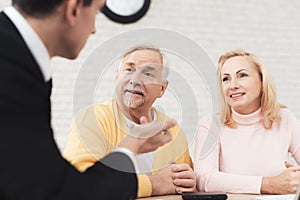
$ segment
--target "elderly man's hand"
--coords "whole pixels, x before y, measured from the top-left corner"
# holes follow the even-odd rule
[[[129,131],[129,135],[124,138],[119,144],[118,146],[120,147],[124,147],[129,149],[134,153],[145,153],[149,152],[154,151],[159,147],[171,141],[172,140],[172,136],[169,130],[169,129],[173,127],[178,123],[174,120],[168,120],[163,123],[161,123],[157,121],[156,120],[149,123],[147,123],[147,121],[145,117],[141,117],[140,122],[141,120],[141,125],[134,125],[130,126]]]

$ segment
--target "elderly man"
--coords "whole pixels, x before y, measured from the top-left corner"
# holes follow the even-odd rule
[[[115,76],[115,90],[117,99],[107,101],[106,103],[93,105],[80,111],[76,114],[70,129],[68,140],[64,153],[65,158],[81,171],[85,171],[89,167],[96,161],[110,152],[128,133],[128,128],[134,124],[140,124],[139,118],[144,115],[148,121],[156,121],[163,122],[169,118],[152,106],[157,98],[161,98],[164,94],[168,85],[167,77],[168,73],[168,67],[164,65],[164,59],[163,55],[159,49],[148,46],[138,46],[128,51],[122,56],[120,65]],[[138,197],[154,195],[161,195],[195,191],[195,177],[192,168],[192,162],[190,157],[186,137],[181,129],[178,125],[169,130],[173,137],[172,141],[154,152],[136,155],[136,165],[140,173],[138,176]]]

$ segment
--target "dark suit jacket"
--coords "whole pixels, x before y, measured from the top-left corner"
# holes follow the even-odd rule
[[[51,81],[45,83],[39,67],[19,33],[13,24],[4,13],[0,13],[0,200],[14,199],[43,200],[49,199],[54,200],[74,200],[81,199],[88,200],[113,199],[117,200],[124,199],[135,199],[137,191],[137,179],[135,173],[128,173],[121,170],[116,170],[116,168],[124,168],[125,171],[134,172],[134,168],[132,162],[127,155],[120,153],[112,153],[99,162],[82,174],[80,173],[66,161],[62,157],[53,138],[53,134],[50,123],[50,105]]]

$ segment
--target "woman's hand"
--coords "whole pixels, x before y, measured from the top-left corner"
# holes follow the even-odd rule
[[[273,177],[263,177],[261,189],[261,193],[276,194],[292,194],[296,193],[297,190],[300,182],[300,166],[291,166],[289,165],[287,169],[277,176]]]

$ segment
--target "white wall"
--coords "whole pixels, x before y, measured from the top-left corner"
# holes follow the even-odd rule
[[[141,20],[134,24],[126,25],[122,25],[111,22],[106,17],[101,14],[97,17],[96,27],[98,32],[90,38],[87,43],[79,58],[74,61],[70,61],[63,59],[55,58],[53,62],[53,72],[54,86],[52,98],[53,104],[53,125],[56,139],[60,148],[64,147],[69,125],[73,114],[73,99],[74,85],[81,65],[90,53],[101,43],[115,35],[125,31],[143,27],[164,28],[180,32],[193,40],[204,48],[210,58],[216,63],[219,55],[227,51],[237,48],[243,48],[257,55],[267,66],[270,70],[277,85],[279,100],[290,108],[300,120],[300,107],[299,103],[300,97],[300,61],[299,57],[300,53],[300,1],[294,0],[287,1],[283,0],[254,0],[250,1],[242,0],[165,0],[153,0],[150,9],[145,17]],[[201,115],[206,112],[205,107],[208,98],[201,96],[198,100],[199,105],[203,107]],[[9,0],[1,0],[0,5],[0,10],[11,3]],[[192,140],[192,136],[188,139]]]

